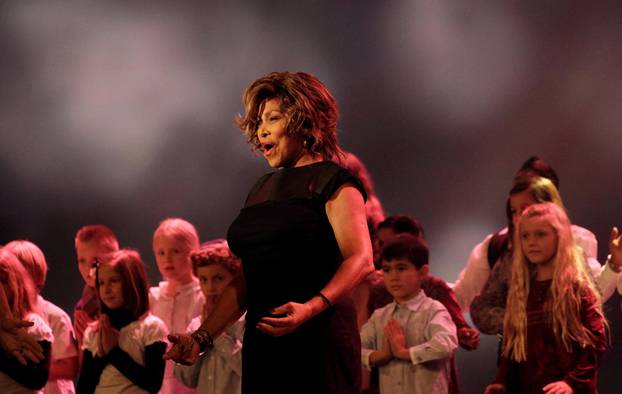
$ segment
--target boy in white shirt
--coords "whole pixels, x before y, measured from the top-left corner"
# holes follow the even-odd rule
[[[214,340],[212,349],[204,353],[195,364],[188,366],[176,364],[174,372],[176,377],[186,386],[197,389],[197,392],[208,394],[235,394],[241,392],[241,353],[245,319],[242,317]],[[200,287],[206,300],[202,315],[193,319],[188,328],[187,332],[194,332],[209,315],[220,297],[229,284],[241,271],[241,260],[233,255],[225,240],[215,240],[203,245],[200,250],[192,253],[191,258],[195,275],[199,278]]]
[[[362,362],[367,368],[380,367],[380,394],[418,393],[425,394],[447,393],[451,391],[450,382],[450,359],[458,345],[455,325],[445,307],[439,302],[427,297],[421,289],[421,283],[429,272],[428,260],[429,254],[426,242],[422,239],[408,234],[400,234],[384,246],[381,255],[385,286],[394,299],[392,303],[375,311],[361,330]]]

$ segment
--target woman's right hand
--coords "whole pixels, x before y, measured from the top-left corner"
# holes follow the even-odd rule
[[[485,390],[484,394],[504,394],[506,391],[506,387],[501,384],[495,383],[487,386]]]
[[[12,354],[21,364],[26,365],[28,360],[37,363],[44,359],[43,349],[33,337],[25,331],[25,328],[33,325],[33,323],[28,321],[16,319],[5,316],[0,318],[0,347],[8,353]]]
[[[184,365],[192,365],[199,359],[200,349],[196,341],[192,338],[190,334],[172,334],[167,337],[173,346],[163,355],[164,360],[171,360]]]

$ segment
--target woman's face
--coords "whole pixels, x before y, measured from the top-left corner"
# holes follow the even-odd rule
[[[510,196],[510,206],[512,217],[512,222],[515,228],[517,226],[521,213],[529,206],[537,203],[529,190],[526,190]]]
[[[265,102],[260,115],[260,119],[257,131],[260,148],[269,164],[272,168],[289,167],[294,167],[305,164],[310,155],[304,148],[302,139],[289,136],[286,129],[288,123],[288,119],[281,107],[279,99],[270,99]]]

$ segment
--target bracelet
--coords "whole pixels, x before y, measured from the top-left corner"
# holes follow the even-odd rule
[[[213,338],[211,334],[205,329],[199,328],[190,335],[196,342],[199,346],[200,352],[202,354],[212,349],[213,347]]]
[[[612,256],[610,253],[607,257],[606,264],[608,264],[611,270],[615,272],[615,273],[619,273],[622,272],[622,264],[614,263],[613,260]]]
[[[319,293],[318,291],[318,295],[322,300],[324,304],[325,304],[327,308],[329,308],[333,305],[332,304],[328,298],[320,291]]]

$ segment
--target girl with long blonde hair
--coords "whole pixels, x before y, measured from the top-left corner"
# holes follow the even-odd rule
[[[597,385],[597,368],[600,357],[606,346],[605,327],[606,323],[602,312],[600,296],[588,271],[582,250],[576,246],[572,234],[570,221],[564,209],[556,204],[548,202],[529,206],[523,211],[518,220],[513,239],[514,249],[512,265],[512,277],[504,321],[504,338],[503,351],[495,382],[487,388],[486,393],[512,392],[521,393],[595,393]]]

